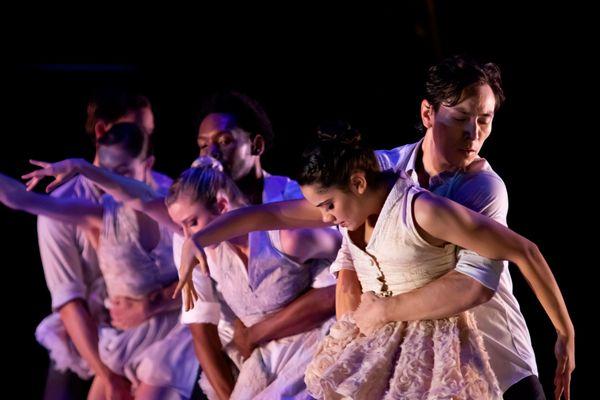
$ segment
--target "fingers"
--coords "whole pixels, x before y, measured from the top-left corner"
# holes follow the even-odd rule
[[[46,188],[46,193],[48,193],[54,189],[62,183],[62,179],[57,178],[49,184]]]
[[[361,297],[366,298],[372,298],[377,297],[373,291],[367,291],[362,294]]]
[[[189,287],[190,285],[190,290],[194,303],[197,301],[198,301],[199,297],[197,292],[194,287],[193,282],[190,282]]]
[[[175,299],[177,296],[182,290],[186,283],[185,280],[180,279],[176,287],[172,296],[172,299]]]
[[[564,358],[559,359],[557,363],[554,380],[554,384],[555,388],[554,393],[555,400],[559,400],[564,390],[564,383],[563,374],[565,373],[566,363],[566,358],[562,357]]]
[[[205,275],[209,275],[209,271],[208,266],[204,257],[201,257],[197,260],[199,260],[199,264],[201,272]]]
[[[44,168],[46,168],[51,165],[50,163],[37,160],[30,159],[29,162],[34,165]]]
[[[40,169],[28,173],[21,176],[22,179],[41,178],[48,175],[44,169]]]
[[[188,311],[192,309],[193,307],[193,303],[191,289],[190,285],[187,285],[186,288],[186,311]]]
[[[571,374],[568,372],[566,372],[563,376],[563,388],[565,395],[566,396],[564,396],[566,400],[570,400],[570,386]]]
[[[26,190],[28,191],[32,191],[37,185],[40,182],[41,178],[39,178],[33,177],[35,178],[31,178],[26,184]],[[22,179],[26,179],[28,178],[24,178]]]

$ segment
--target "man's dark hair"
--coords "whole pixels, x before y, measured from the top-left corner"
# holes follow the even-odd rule
[[[454,55],[443,60],[439,63],[430,67],[426,76],[424,97],[434,108],[437,111],[440,105],[450,106],[451,107],[459,103],[462,99],[463,91],[471,87],[487,84],[491,87],[496,99],[495,109],[497,110],[505,99],[502,87],[501,76],[499,67],[493,63],[482,63],[466,56]]]
[[[215,94],[208,99],[204,104],[202,108],[200,121],[210,114],[216,113],[227,114],[233,117],[235,125],[248,133],[251,140],[259,134],[264,138],[267,148],[272,144],[274,136],[271,123],[263,107],[254,99],[242,93],[235,91],[228,91]]]
[[[147,97],[122,90],[112,89],[105,89],[95,93],[88,102],[87,107],[87,117],[85,126],[86,132],[92,136],[95,141],[95,126],[98,121],[102,120],[108,123],[113,123],[129,112],[152,106]]]

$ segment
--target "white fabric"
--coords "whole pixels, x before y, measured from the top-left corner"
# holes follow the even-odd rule
[[[490,359],[491,366],[499,381],[500,387],[504,392],[512,385],[525,377],[538,374],[537,366],[529,332],[517,300],[512,292],[512,281],[507,263],[488,259],[466,250],[459,250],[456,270],[471,277],[496,292],[490,301],[472,309]],[[461,171],[430,178],[430,190],[435,193],[444,196],[505,225],[508,208],[508,195],[503,181],[486,162],[482,171],[466,173]],[[415,167],[422,141],[385,151],[375,151],[382,170],[405,171],[412,179],[415,185],[419,185]]]
[[[240,371],[231,399],[266,399],[289,398],[301,399],[308,398],[304,382],[304,371],[318,344],[327,332],[330,321],[313,330],[267,343],[256,349],[248,360],[242,363],[241,357],[230,344],[233,336],[233,319],[238,318],[248,327],[260,321],[267,315],[281,309],[311,287],[321,287],[333,285],[335,281],[328,271],[329,263],[318,262],[311,266],[301,265],[285,256],[281,251],[279,231],[254,232],[249,235],[250,254],[247,267],[228,242],[217,245],[208,258],[211,275],[203,275],[196,269],[193,273],[193,281],[200,298],[192,310],[182,312],[182,322],[186,324],[199,323],[210,323],[218,325],[218,331],[224,349]],[[273,176],[265,173],[263,202],[269,202],[301,198],[301,192],[297,183],[285,177]],[[175,264],[179,265],[183,238],[176,234],[173,239]],[[200,385],[209,398],[217,398],[203,373]]]

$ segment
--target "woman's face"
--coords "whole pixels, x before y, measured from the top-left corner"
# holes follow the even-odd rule
[[[367,207],[365,207],[361,198],[361,191],[349,186],[348,190],[343,190],[337,187],[324,188],[317,184],[310,184],[301,187],[304,197],[321,211],[323,221],[327,223],[335,224],[346,228],[350,231],[354,231],[364,224],[368,216]]]
[[[114,173],[141,181],[145,180],[147,169],[147,162],[140,157],[133,157],[119,144],[113,145],[100,145],[98,149],[98,154],[100,166]]]
[[[168,212],[172,220],[182,228],[185,236],[188,237],[204,228],[216,216],[207,209],[201,202],[192,200],[190,196],[182,194],[168,208]]]
[[[494,94],[490,86],[486,84],[465,89],[462,100],[456,105],[451,107],[440,105],[438,111],[432,111],[432,132],[435,149],[440,156],[443,162],[447,164],[449,168],[464,168],[477,158],[479,152],[491,132],[496,102]]]

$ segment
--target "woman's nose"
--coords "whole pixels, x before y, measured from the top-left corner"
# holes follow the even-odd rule
[[[335,221],[335,217],[332,215],[324,212],[322,216],[322,219],[324,223],[333,224]]]

